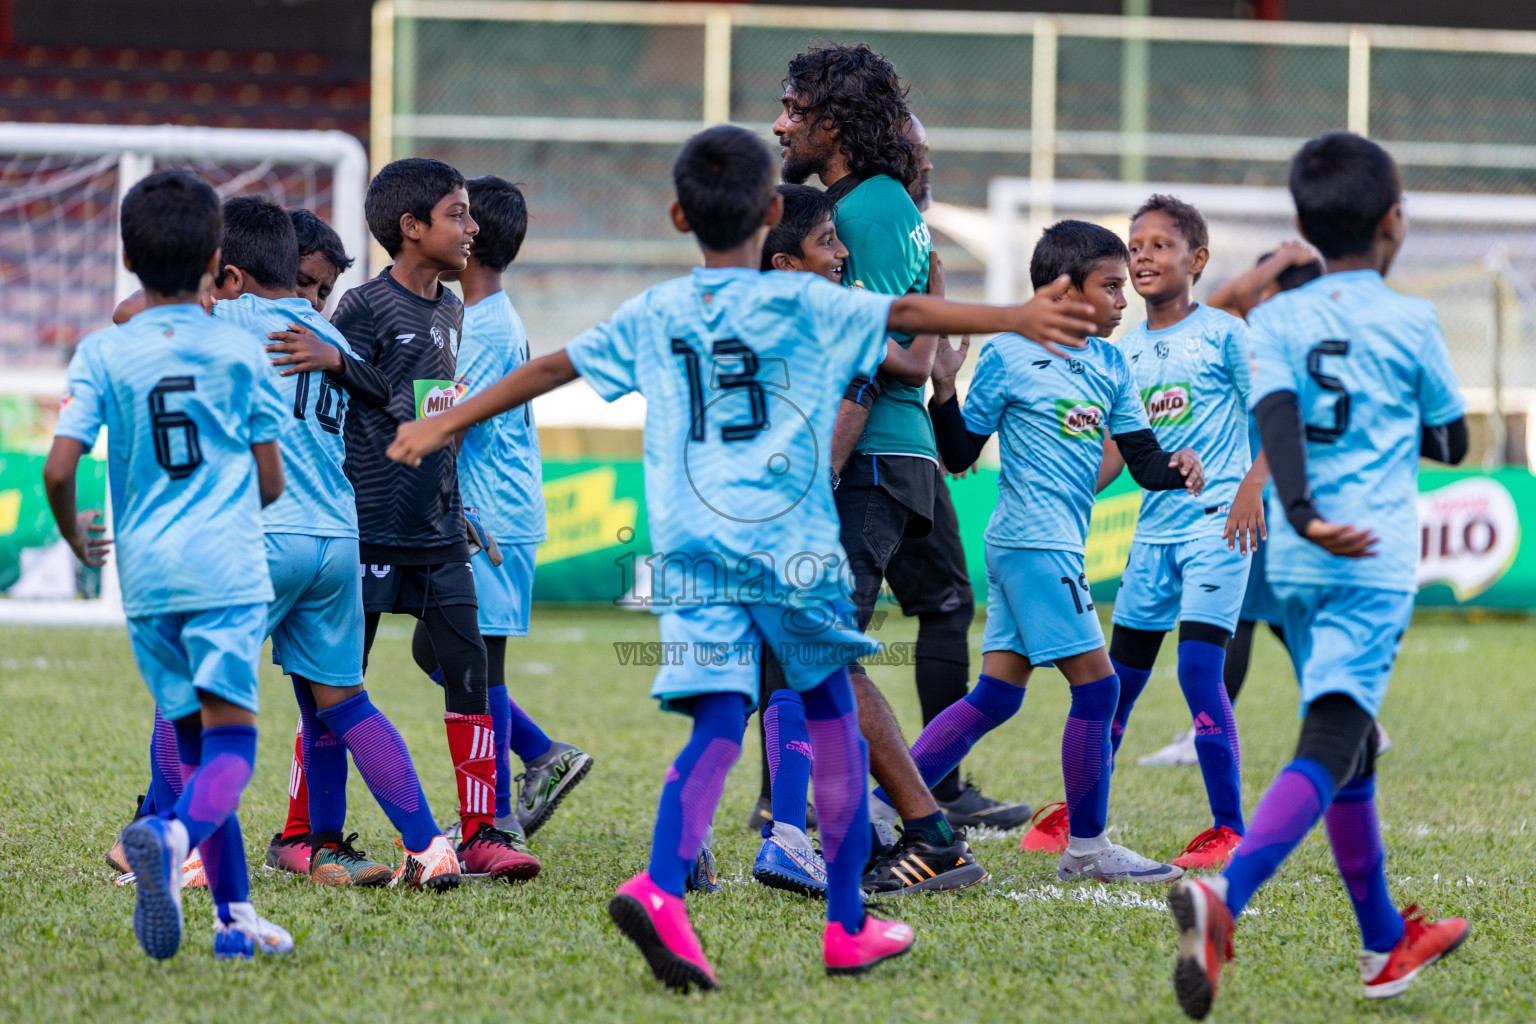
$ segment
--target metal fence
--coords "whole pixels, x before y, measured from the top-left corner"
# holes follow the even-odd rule
[[[894,61],[933,143],[935,197],[961,207],[985,208],[989,182],[995,177],[1280,185],[1296,146],[1316,132],[1348,127],[1382,140],[1396,156],[1411,190],[1498,193],[1536,192],[1536,33],[1150,18],[651,3],[529,2],[522,0],[381,0],[375,6],[372,161],[414,154],[442,157],[469,173],[497,173],[524,183],[532,214],[528,246],[508,282],[538,346],[558,343],[638,289],[695,262],[695,249],[669,225],[670,165],[678,144],[705,124],[733,121],[766,132],[776,114],[787,60],[811,41],[867,42]],[[951,287],[963,297],[981,297],[987,252],[949,245]]]

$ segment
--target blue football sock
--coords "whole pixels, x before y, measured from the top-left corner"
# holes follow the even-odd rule
[[[1240,750],[1235,720],[1223,680],[1225,648],[1204,641],[1192,640],[1178,643],[1178,671],[1179,681],[1192,717],[1195,732],[1194,743],[1215,825],[1229,828],[1241,835],[1245,831],[1240,776]]]
[[[237,814],[231,813],[222,824],[205,839],[200,848],[206,879],[220,919],[228,924],[233,920],[228,904],[249,902],[249,874],[241,829]]]
[[[506,687],[502,685],[488,688],[488,696],[495,748],[496,794],[496,816],[501,819],[512,814],[511,794],[512,773],[510,763],[511,709]]]
[[[859,729],[856,704],[847,668],[840,668],[804,694],[807,728],[815,753],[812,766],[815,802],[828,877],[827,920],[840,924],[848,934],[855,934],[863,928],[865,912],[860,885],[871,847],[867,791],[868,750]]]
[[[1284,768],[1261,800],[1254,814],[1254,821],[1222,874],[1228,884],[1226,902],[1234,917],[1241,913],[1254,892],[1268,880],[1316,823],[1333,799],[1335,786],[1328,770],[1317,761],[1299,757]]]
[[[700,849],[719,802],[728,772],[740,755],[745,723],[746,698],[736,693],[710,693],[693,698],[690,709],[693,720],[692,736],[667,771],[659,803],[648,870],[651,880],[664,891],[679,897],[684,895],[686,877]]]
[[[976,684],[965,697],[946,708],[930,721],[911,748],[911,753],[925,784],[932,788],[957,767],[980,738],[1013,717],[1021,707],[1025,694],[1024,687],[1012,685],[982,673]],[[888,803],[892,803],[882,789],[877,789],[874,795]]]
[[[317,715],[317,706],[309,681],[295,674],[292,682],[301,717],[301,745],[305,778],[308,789],[310,828],[312,833],[340,832],[345,824],[347,807],[346,792],[348,769],[345,746]]]
[[[220,726],[201,730],[201,762],[189,780],[171,815],[186,827],[190,846],[197,847],[238,808],[241,794],[252,774],[256,753],[257,732],[253,726]]]
[[[510,714],[510,746],[512,751],[526,764],[546,754],[552,745],[552,741],[537,724],[519,705],[508,696],[508,702]]]
[[[1071,836],[1086,839],[1102,835],[1106,828],[1110,778],[1111,745],[1110,734],[1112,720],[1119,701],[1119,680],[1114,674],[1070,689],[1071,703],[1062,741],[1062,763]]]
[[[399,832],[408,852],[421,853],[440,833],[424,794],[412,759],[396,728],[371,702],[368,693],[364,691],[341,703],[319,712],[319,716],[334,735],[339,736],[350,751],[365,782],[389,820]]]
[[[789,687],[774,691],[763,714],[763,722],[766,739],[765,750],[771,783],[773,820],[804,831],[806,827],[806,810],[813,760],[813,753],[807,728],[804,702],[801,693]]]
[[[1404,921],[1392,901],[1384,871],[1384,854],[1374,800],[1374,776],[1353,780],[1340,789],[1325,814],[1325,824],[1335,860],[1355,909],[1364,948],[1381,954],[1390,951],[1404,934]]]
[[[1126,725],[1136,702],[1146,686],[1152,673],[1151,669],[1140,669],[1132,668],[1112,658],[1111,664],[1120,681],[1119,699],[1113,718],[1111,728],[1111,748],[1113,754],[1117,754],[1122,740]]]
[[[176,729],[173,724],[164,718],[158,705],[156,705],[150,750],[151,772],[151,782],[139,811],[144,815],[154,814],[160,809],[169,809],[173,807],[184,786]]]

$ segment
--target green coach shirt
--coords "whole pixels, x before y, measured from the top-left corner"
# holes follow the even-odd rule
[[[877,175],[860,182],[850,174],[829,189],[837,200],[835,224],[839,237],[849,252],[844,269],[844,284],[887,295],[922,293],[927,289],[931,244],[929,230],[904,187],[889,175]],[[932,425],[924,403],[924,389],[888,380],[872,405],[866,427],[853,452],[862,455],[914,455],[937,461],[937,450]],[[892,335],[893,340],[905,347],[911,343],[912,335]]]

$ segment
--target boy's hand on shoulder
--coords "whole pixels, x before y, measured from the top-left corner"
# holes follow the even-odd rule
[[[1039,344],[1055,355],[1066,358],[1056,345],[1080,348],[1086,337],[1095,333],[1096,325],[1092,319],[1093,309],[1089,304],[1054,298],[1070,287],[1070,277],[1063,275],[1051,284],[1037,290],[1027,302],[1010,309],[1011,330]]]
[[[324,341],[300,324],[290,323],[287,330],[270,333],[268,339],[276,343],[266,345],[266,352],[277,354],[273,361],[273,365],[280,368],[280,375],[285,376],[314,371],[335,373],[341,371],[343,364],[340,349]]]
[[[1318,518],[1307,523],[1304,533],[1305,538],[1336,556],[1351,558],[1375,557],[1378,538],[1370,530],[1359,530],[1349,525],[1334,523]]]
[[[395,440],[386,451],[387,457],[396,462],[413,467],[419,466],[424,457],[442,448],[452,439],[452,435],[442,432],[430,418],[405,422],[398,426]]]
[[[1245,483],[1239,486],[1237,494],[1230,507],[1223,534],[1230,551],[1235,548],[1245,555],[1255,552],[1259,541],[1267,539],[1267,533],[1262,495],[1264,486]]]
[[[99,510],[91,509],[78,512],[76,519],[76,529],[73,536],[66,538],[71,549],[79,560],[87,566],[100,567],[105,565],[113,540],[105,535],[106,525],[100,521],[101,514]]]
[[[1177,469],[1184,478],[1186,492],[1192,496],[1200,495],[1204,486],[1203,465],[1197,453],[1192,448],[1183,448],[1173,453],[1168,467]]]

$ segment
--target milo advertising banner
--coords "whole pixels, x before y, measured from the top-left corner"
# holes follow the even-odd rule
[[[1536,476],[1514,468],[1487,472],[1423,469],[1418,504],[1420,528],[1419,605],[1536,611],[1536,542],[1527,548],[1525,535],[1536,530]],[[548,539],[538,550],[535,600],[553,602],[612,603],[636,587],[650,549],[645,517],[643,470],[638,460],[549,461],[544,464]],[[42,446],[28,451],[0,451],[0,591],[15,586],[24,565],[57,541],[41,487]],[[1084,566],[1097,600],[1112,602],[1133,534],[1142,494],[1125,474],[1100,497],[1093,512]],[[982,534],[997,498],[997,471],[983,470],[949,484],[959,517],[970,571],[979,601],[985,598]],[[1081,404],[1060,410],[1062,431],[1078,437],[1102,430],[1101,411]],[[80,498],[99,507],[104,498],[105,463],[91,457],[81,462]],[[422,382],[419,410],[427,415],[452,403],[451,382]],[[1182,395],[1158,396],[1164,415],[1180,416]]]

